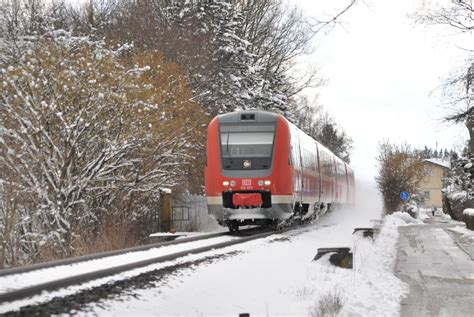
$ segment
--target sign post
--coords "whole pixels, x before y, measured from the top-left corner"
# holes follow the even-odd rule
[[[400,193],[400,197],[402,201],[406,201],[410,198],[410,194],[408,192],[404,191],[403,191]]]

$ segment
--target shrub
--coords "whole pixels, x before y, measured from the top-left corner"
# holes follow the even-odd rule
[[[319,317],[326,316],[324,317],[333,316],[337,316],[339,312],[342,308],[344,304],[342,296],[339,291],[332,291],[322,295],[314,306],[310,308],[309,315],[313,317]]]
[[[98,235],[107,218],[123,218],[135,231],[145,235],[150,229],[150,217],[156,213],[160,187],[173,187],[181,184],[190,164],[197,165],[195,157],[202,151],[207,117],[199,106],[191,100],[192,93],[187,84],[186,74],[176,64],[165,61],[158,51],[122,53],[105,49],[100,42],[93,42],[63,34],[55,38],[42,38],[14,64],[0,64],[0,85],[2,92],[0,99],[0,181],[0,198],[9,196],[11,203],[0,205],[0,242],[0,259],[3,266],[32,263],[46,253],[61,258],[75,254],[74,245],[85,231]]]
[[[423,158],[407,145],[400,146],[384,142],[379,145],[379,153],[377,159],[379,167],[376,179],[377,185],[383,197],[385,213],[390,214],[398,210],[402,201],[399,196],[401,192],[406,191],[410,193],[415,193],[418,183],[422,180],[426,173],[423,167]]]
[[[463,210],[463,220],[466,224],[466,227],[471,230],[474,230],[474,209],[470,208]]]
[[[452,219],[462,221],[463,219],[463,211],[468,208],[474,204],[474,198],[469,198],[468,192],[462,191],[455,191],[457,192],[452,192],[447,195],[446,200],[448,203],[449,208],[447,210],[450,215]]]

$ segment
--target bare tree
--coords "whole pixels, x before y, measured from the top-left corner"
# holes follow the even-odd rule
[[[338,9],[335,9],[335,13],[326,18],[315,18],[317,17],[312,18],[310,22],[311,26],[313,32],[318,33],[324,31],[328,32],[332,30],[336,26],[340,23],[341,19],[352,7],[356,5],[357,0],[347,0],[347,4]]]
[[[295,5],[291,5],[283,0],[236,0],[232,2],[243,12],[243,22],[242,37],[251,43],[249,50],[256,56],[255,64],[261,67],[261,72],[265,80],[270,81],[272,77],[286,76],[286,84],[283,89],[288,97],[292,97],[308,87],[318,87],[322,82],[315,65],[308,65],[305,72],[301,72],[297,79],[291,70],[295,65],[297,58],[314,52],[312,42],[319,31],[332,23],[328,21],[317,21],[312,18],[305,16],[302,9]],[[342,12],[332,19],[337,22],[338,17],[349,9],[351,5]]]
[[[445,116],[445,120],[449,122],[460,123],[464,122],[469,130],[470,136],[470,153],[474,158],[474,134],[473,130],[474,112],[474,47],[462,48],[467,52],[468,56],[465,63],[457,70],[453,71],[443,86],[443,97],[446,104],[449,108],[449,114]],[[430,1],[424,1],[420,9],[415,13],[414,17],[417,22],[429,25],[438,25],[447,26],[459,32],[467,34],[472,38],[472,32],[474,29],[474,8],[472,0],[446,0],[433,3]],[[474,40],[466,44],[471,46]]]
[[[451,0],[437,1],[434,4],[433,1],[425,0],[415,17],[418,22],[431,25],[446,25],[454,28],[462,32],[469,32],[474,30],[474,8],[472,0]]]
[[[410,146],[406,145],[397,145],[384,141],[379,146],[377,160],[379,165],[378,174],[376,178],[376,182],[384,201],[385,212],[390,214],[398,210],[402,202],[399,196],[403,190],[412,194],[416,193],[418,184],[422,180],[426,173],[423,167],[423,160],[420,155],[414,152]]]

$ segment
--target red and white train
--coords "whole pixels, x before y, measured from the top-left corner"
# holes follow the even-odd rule
[[[347,164],[322,145],[299,129],[281,115],[260,111],[243,111],[220,115],[214,118],[208,126],[206,167],[205,174],[205,187],[209,213],[216,218],[221,225],[227,225],[231,231],[238,230],[239,226],[252,224],[261,225],[278,225],[293,219],[312,219],[339,205],[353,204],[355,191],[353,171]]]

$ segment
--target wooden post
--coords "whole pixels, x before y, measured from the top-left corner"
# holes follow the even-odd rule
[[[470,136],[469,145],[469,150],[468,157],[474,160],[474,110],[472,104],[474,101],[474,63],[472,63],[468,70],[466,83],[468,103],[468,106],[470,106],[469,112],[467,116],[465,124],[469,131]]]
[[[161,232],[170,232],[172,223],[172,213],[171,194],[171,190],[169,189],[160,189],[161,212]]]
[[[469,113],[468,115],[465,124],[469,131],[470,138],[469,143],[469,150],[468,157],[473,158],[474,158],[474,110]]]

